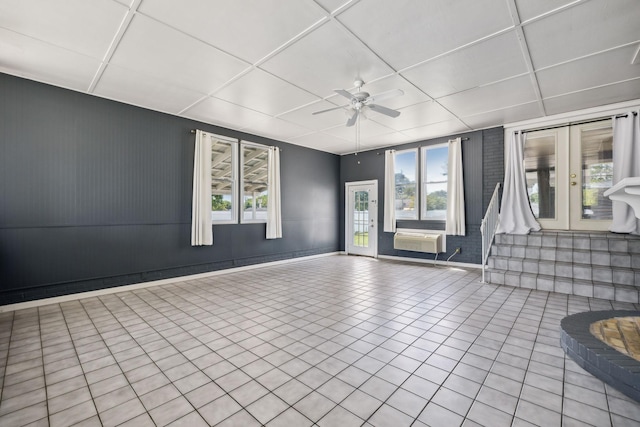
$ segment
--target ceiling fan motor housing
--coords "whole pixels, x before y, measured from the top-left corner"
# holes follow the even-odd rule
[[[365,102],[370,95],[366,92],[358,92],[354,94],[353,93],[352,102],[352,107],[356,109],[358,109],[362,108],[365,104]]]

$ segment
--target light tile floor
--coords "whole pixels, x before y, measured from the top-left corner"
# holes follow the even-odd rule
[[[640,308],[635,305],[480,283],[480,272],[344,256],[332,256],[226,274],[201,279],[0,314],[0,425],[6,427],[28,425],[208,426],[417,426],[640,426],[640,405],[590,375],[565,356],[559,345],[559,321],[566,315],[587,310]]]

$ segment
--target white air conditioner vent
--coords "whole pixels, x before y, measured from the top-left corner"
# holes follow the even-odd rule
[[[427,231],[421,232],[412,231],[412,232],[399,231],[394,234],[394,249],[431,253],[439,253],[443,252],[442,245],[442,234]]]

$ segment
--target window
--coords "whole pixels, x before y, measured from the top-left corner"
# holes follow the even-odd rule
[[[447,199],[448,161],[448,143],[422,147],[422,220],[429,220],[446,221]]]
[[[237,142],[220,137],[214,136],[212,143],[211,188],[212,188],[212,223],[216,224],[227,223],[237,223],[236,203],[237,195],[236,183],[237,179]]]
[[[267,190],[268,168],[268,147],[248,142],[241,143],[242,186],[241,184],[242,192],[241,200],[242,206],[242,222],[266,222],[267,218],[267,212],[268,194]]]
[[[416,202],[418,197],[417,176],[418,167],[417,154],[417,149],[412,149],[408,150],[398,151],[395,154],[395,212],[396,220],[418,220],[418,206]]]

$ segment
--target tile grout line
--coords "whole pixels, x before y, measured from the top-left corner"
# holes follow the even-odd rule
[[[15,321],[16,312],[13,312],[11,318],[11,327],[7,341],[7,353],[4,359],[4,371],[2,377],[2,385],[0,388],[0,402],[2,402],[6,380],[8,363],[9,359],[12,338]]]
[[[44,385],[46,415],[47,420],[50,425],[49,410],[49,400],[48,395],[49,393],[46,386],[45,364],[44,353],[44,348],[42,336],[42,326],[41,313],[39,307],[37,311],[38,315],[38,325],[40,348],[40,352],[42,360],[42,375],[44,380],[45,378]],[[0,403],[2,400],[2,396],[0,393]]]

